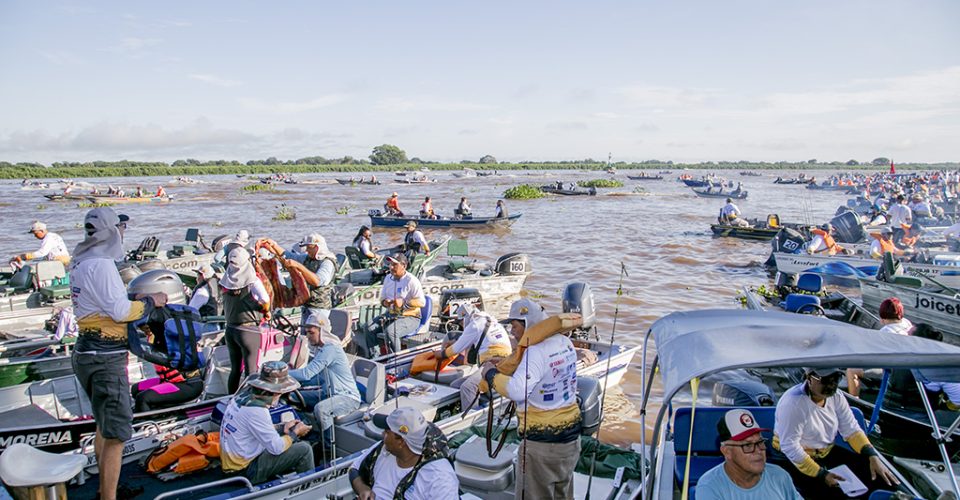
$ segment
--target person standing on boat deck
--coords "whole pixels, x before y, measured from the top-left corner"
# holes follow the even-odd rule
[[[390,216],[403,217],[404,215],[399,206],[398,194],[397,192],[393,192],[386,202],[384,206],[386,215]]]
[[[895,297],[890,297],[881,302],[878,313],[882,326],[879,331],[900,335],[909,336],[911,330],[914,326],[909,320],[904,317],[904,309],[900,300]],[[846,372],[848,383],[848,392],[855,397],[859,397],[861,381],[865,376],[864,370],[857,368],[848,368]],[[869,379],[879,379],[880,375],[875,372],[867,374]]]
[[[391,500],[398,498],[409,500],[459,499],[459,481],[451,463],[445,436],[437,427],[426,421],[421,412],[411,407],[399,407],[384,418],[381,414],[374,417],[374,424],[384,429],[382,440],[362,453],[349,469],[349,476],[353,489],[359,500]]]
[[[223,263],[226,268],[226,263],[229,253],[236,248],[247,248],[249,244],[249,240],[250,236],[248,230],[242,229],[237,232],[233,238],[226,241],[214,257],[214,262]]]
[[[223,314],[223,298],[220,289],[220,285],[219,281],[220,277],[210,264],[204,264],[195,270],[197,277],[197,286],[193,289],[189,306],[198,310],[201,316],[219,316]]]
[[[905,197],[901,193],[896,199],[897,203],[891,207],[888,211],[890,221],[890,225],[893,230],[893,237],[894,241],[899,241],[903,235],[902,224],[911,224],[913,220],[913,215],[911,209],[907,206]]]
[[[155,197],[160,198],[162,198],[167,197],[167,193],[162,185],[159,185],[156,193]]]
[[[495,211],[495,218],[508,218],[508,213],[503,200],[498,200],[496,204]]]
[[[842,478],[827,469],[846,464],[860,480],[872,491],[900,483],[883,463],[878,452],[870,443],[854,416],[845,397],[836,391],[843,372],[839,369],[809,368],[805,370],[805,380],[784,393],[776,406],[773,447],[781,451],[794,466],[787,468],[797,488],[805,498],[846,498],[839,486]],[[838,432],[855,452],[850,452],[845,447],[833,445]]]
[[[837,244],[832,235],[834,231],[834,227],[830,223],[826,223],[819,228],[812,229],[811,234],[815,235],[807,247],[807,252],[812,255],[825,253],[832,256],[843,252],[843,248]]]
[[[220,428],[220,451],[221,465],[224,472],[240,472],[254,484],[259,484],[280,475],[306,472],[314,468],[313,450],[309,443],[299,439],[311,431],[311,427],[297,420],[285,422],[282,437],[274,426],[269,409],[277,404],[281,395],[300,388],[300,384],[288,375],[288,366],[280,361],[268,361],[260,370],[259,377],[249,381],[245,389],[231,399],[224,413]]]
[[[303,273],[310,292],[309,297],[301,309],[301,317],[305,318],[311,315],[329,316],[329,311],[333,306],[333,281],[336,271],[337,264],[336,257],[328,248],[324,238],[318,233],[311,233],[303,237],[299,245],[303,252],[298,252],[291,250],[285,251],[272,240],[267,239],[277,253],[285,258],[300,263],[310,273]]]
[[[420,213],[420,217],[430,219],[437,219],[438,217],[435,212],[432,203],[431,199],[428,195],[424,200],[425,201],[421,204]]]
[[[533,499],[573,499],[573,472],[580,455],[581,412],[576,400],[576,372],[577,354],[570,339],[563,334],[556,334],[526,348],[513,375],[500,374],[492,362],[484,363],[482,375],[488,386],[516,403],[519,422],[517,429],[522,441],[519,449],[516,472],[515,497]],[[547,318],[541,306],[527,297],[512,303],[508,319],[511,325],[511,334],[519,341],[526,330]]]
[[[435,355],[439,359],[444,359],[464,352],[468,362],[472,364],[482,364],[488,361],[495,363],[512,353],[510,338],[502,325],[491,315],[478,309],[473,304],[465,303],[460,305],[456,311],[456,316],[462,323],[462,334],[454,341],[445,341]],[[467,411],[470,405],[476,400],[482,378],[480,372],[477,371],[470,375],[459,379],[451,383],[451,387],[459,388],[462,411]]]
[[[231,368],[228,380],[228,392],[233,395],[239,387],[242,375],[249,375],[257,371],[261,338],[260,323],[269,318],[270,302],[267,290],[256,274],[248,250],[239,246],[230,251],[226,271],[220,282],[222,290],[226,327],[225,332],[225,342],[228,348]]]
[[[324,442],[328,447],[333,441],[333,426],[335,417],[345,415],[359,408],[361,401],[355,378],[352,373],[351,366],[341,345],[341,340],[332,333],[329,318],[316,315],[310,315],[304,319],[302,325],[310,345],[317,348],[313,357],[305,367],[291,370],[289,375],[301,383],[320,386],[318,391],[304,391],[302,395],[307,407],[313,409],[313,413],[322,433]]]
[[[383,307],[387,308],[387,312],[373,319],[372,323],[369,327],[365,341],[367,350],[369,355],[379,343],[379,335],[384,333],[388,345],[395,352],[400,350],[400,340],[403,336],[413,333],[420,327],[420,309],[425,306],[426,300],[420,281],[407,270],[408,261],[405,255],[401,253],[396,253],[387,258],[390,272],[384,279],[379,301]]]
[[[759,427],[752,413],[744,409],[735,409],[727,412],[717,424],[718,435],[720,440],[720,451],[725,460],[702,475],[696,485],[696,497],[701,500],[801,500],[789,474],[779,466],[766,463],[766,441],[760,433],[770,431]]]
[[[74,262],[71,269],[71,300],[78,322],[79,334],[71,359],[73,369],[92,406],[92,412],[96,425],[95,452],[100,471],[100,498],[114,500],[120,494],[127,496],[135,493],[118,486],[124,442],[132,437],[132,404],[127,370],[128,324],[148,316],[155,308],[165,306],[168,297],[162,293],[139,295],[130,300],[115,264],[125,255],[122,246],[123,234],[129,217],[118,215],[109,207],[91,209],[84,218],[85,239],[74,249]]]
[[[421,231],[417,230],[417,223],[414,221],[408,221],[404,226],[407,231],[404,239],[403,248],[410,261],[419,253],[430,256],[430,247],[425,237]]]
[[[722,207],[720,217],[720,223],[740,227],[751,227],[747,221],[740,217],[741,213],[739,208],[733,202],[732,198],[726,198],[726,204]]]
[[[20,263],[31,260],[56,260],[62,262],[65,266],[70,264],[70,256],[67,248],[61,236],[56,233],[49,232],[45,223],[39,221],[35,221],[28,232],[41,241],[40,247],[35,251],[16,255],[11,259],[11,263]]]
[[[362,225],[353,241],[353,246],[359,249],[361,258],[363,260],[370,260],[374,261],[376,267],[380,267],[381,263],[381,256],[376,253],[377,247],[373,246],[372,241],[372,231],[368,226]]]
[[[458,214],[461,218],[466,217],[471,215],[471,208],[468,203],[466,197],[461,197],[457,210],[458,210]]]

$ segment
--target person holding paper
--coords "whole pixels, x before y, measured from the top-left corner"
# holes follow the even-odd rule
[[[837,392],[839,382],[844,372],[839,369],[809,368],[805,370],[805,380],[784,393],[776,407],[773,445],[794,465],[787,468],[801,494],[807,498],[843,498],[847,496],[840,487],[845,479],[830,469],[842,465],[848,466],[869,488],[862,493],[849,495],[866,497],[869,492],[898,484],[898,480],[884,464],[879,455],[859,426],[845,398]],[[833,443],[838,432],[855,453]]]
[[[700,500],[800,500],[801,496],[794,486],[790,475],[779,466],[766,463],[766,449],[767,441],[760,433],[771,430],[760,428],[751,412],[744,409],[732,409],[716,424],[720,441],[720,450],[724,458],[724,462],[707,471],[699,480],[696,487],[696,497]]]

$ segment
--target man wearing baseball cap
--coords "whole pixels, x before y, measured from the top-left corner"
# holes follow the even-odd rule
[[[254,485],[291,472],[306,472],[314,467],[313,450],[309,443],[299,440],[310,431],[311,427],[297,420],[285,422],[282,437],[274,427],[269,408],[277,404],[281,395],[298,389],[301,385],[289,375],[287,365],[281,361],[268,361],[261,367],[259,375],[248,381],[247,386],[231,399],[224,413],[220,428],[221,464],[224,472],[242,472]]]
[[[845,397],[838,393],[838,384],[844,372],[836,368],[806,368],[803,382],[787,390],[778,402],[776,408],[773,445],[793,464],[785,467],[793,478],[795,485],[805,498],[844,498],[843,492],[838,487],[842,477],[828,470],[846,464],[871,491],[888,488],[900,482],[887,467],[858,424]],[[854,451],[833,444],[838,432]]]
[[[318,315],[309,315],[301,324],[311,346],[317,348],[310,362],[302,368],[290,370],[290,376],[302,383],[313,386],[320,386],[318,391],[302,391],[303,397],[307,406],[313,409],[315,419],[323,435],[323,439],[328,448],[333,440],[333,426],[335,417],[346,415],[360,407],[361,398],[351,369],[351,365],[341,345],[341,340],[332,333],[329,318]]]
[[[430,247],[425,237],[421,231],[417,230],[418,224],[414,221],[408,221],[404,226],[407,231],[404,238],[404,242],[402,246],[408,258],[412,260],[416,255],[421,253],[425,255],[430,255]]]
[[[39,221],[35,221],[28,232],[41,241],[40,247],[35,251],[16,255],[11,261],[17,263],[36,259],[53,260],[57,260],[61,262],[66,266],[70,263],[70,256],[67,248],[62,238],[58,234],[48,231],[45,223]]]
[[[95,453],[100,469],[100,498],[112,500],[120,496],[134,495],[125,485],[118,488],[124,442],[132,436],[132,404],[127,370],[128,360],[128,324],[150,315],[154,308],[165,306],[168,297],[162,293],[139,295],[130,300],[116,265],[124,256],[122,242],[128,219],[125,215],[118,215],[109,207],[91,209],[84,218],[85,238],[76,246],[70,275],[71,299],[78,326],[79,333],[71,359],[74,372],[91,403],[96,429]]]
[[[284,250],[272,240],[268,240],[273,246],[273,251],[287,260],[287,266],[293,261],[302,265],[301,271],[309,288],[309,297],[302,307],[301,312],[302,317],[317,315],[327,317],[333,305],[332,301],[333,281],[337,266],[336,257],[328,248],[324,236],[314,232],[304,236],[298,245],[302,251]]]
[[[380,342],[380,335],[383,334],[387,350],[400,351],[400,338],[415,332],[420,327],[420,309],[425,306],[426,300],[421,283],[417,278],[407,271],[408,259],[403,253],[395,253],[386,259],[389,264],[389,273],[384,279],[380,297],[381,305],[387,309],[386,313],[375,318],[369,326],[365,338],[366,348],[369,355]]]
[[[374,424],[383,429],[383,440],[363,452],[354,463],[349,472],[353,488],[360,500],[388,500],[399,498],[422,500],[459,498],[459,481],[449,458],[449,451],[443,432],[427,421],[419,410],[409,407],[399,407],[385,417],[376,414]]]
[[[582,428],[582,415],[576,400],[577,375],[576,371],[577,355],[569,336],[557,333],[523,350],[519,364],[512,374],[502,373],[490,362],[483,364],[482,375],[488,386],[517,404],[518,433],[523,439],[519,450],[515,489],[515,498],[560,499],[574,498],[573,475],[580,452],[580,435]],[[526,331],[547,318],[541,306],[525,296],[512,304],[508,318],[511,325],[511,333],[519,342]]]
[[[734,409],[725,413],[724,417],[718,421],[717,426],[721,452],[725,461],[703,474],[697,483],[696,490],[697,498],[703,500],[737,499],[778,500],[801,500],[800,496],[793,484],[790,475],[778,466],[766,463],[766,442],[761,433],[771,429],[760,428],[751,412],[745,409]]]
[[[470,302],[458,305],[454,317],[461,322],[461,335],[454,341],[445,341],[435,355],[438,359],[445,359],[463,352],[469,364],[482,364],[488,361],[496,361],[510,355],[512,351],[511,339],[503,326],[490,314],[480,310]],[[461,409],[466,412],[476,399],[482,377],[479,370],[472,374],[454,381],[449,385],[460,390]]]

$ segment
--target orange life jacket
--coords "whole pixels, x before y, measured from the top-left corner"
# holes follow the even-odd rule
[[[399,203],[398,198],[394,197],[392,197],[387,200],[386,206],[390,208],[399,211]]]
[[[811,233],[822,237],[827,249],[828,255],[834,255],[842,249],[835,241],[833,237],[826,231],[819,229],[812,229]]]
[[[184,474],[206,468],[209,464],[209,458],[217,458],[220,454],[219,432],[185,435],[165,446],[161,446],[148,457],[147,464],[148,472],[156,474],[168,470],[174,463],[173,472]]]

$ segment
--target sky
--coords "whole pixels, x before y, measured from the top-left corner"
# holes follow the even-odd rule
[[[366,158],[376,144],[396,144],[411,157],[452,163],[492,155],[500,161],[606,159],[610,153],[615,161],[672,160],[676,162],[725,161],[868,161],[881,156],[904,162],[959,161],[960,128],[960,1],[806,0],[797,2],[716,0],[628,1],[302,1],[106,2],[7,0],[0,2],[0,161],[40,161],[223,159],[244,161],[272,156],[285,160],[310,156]]]

